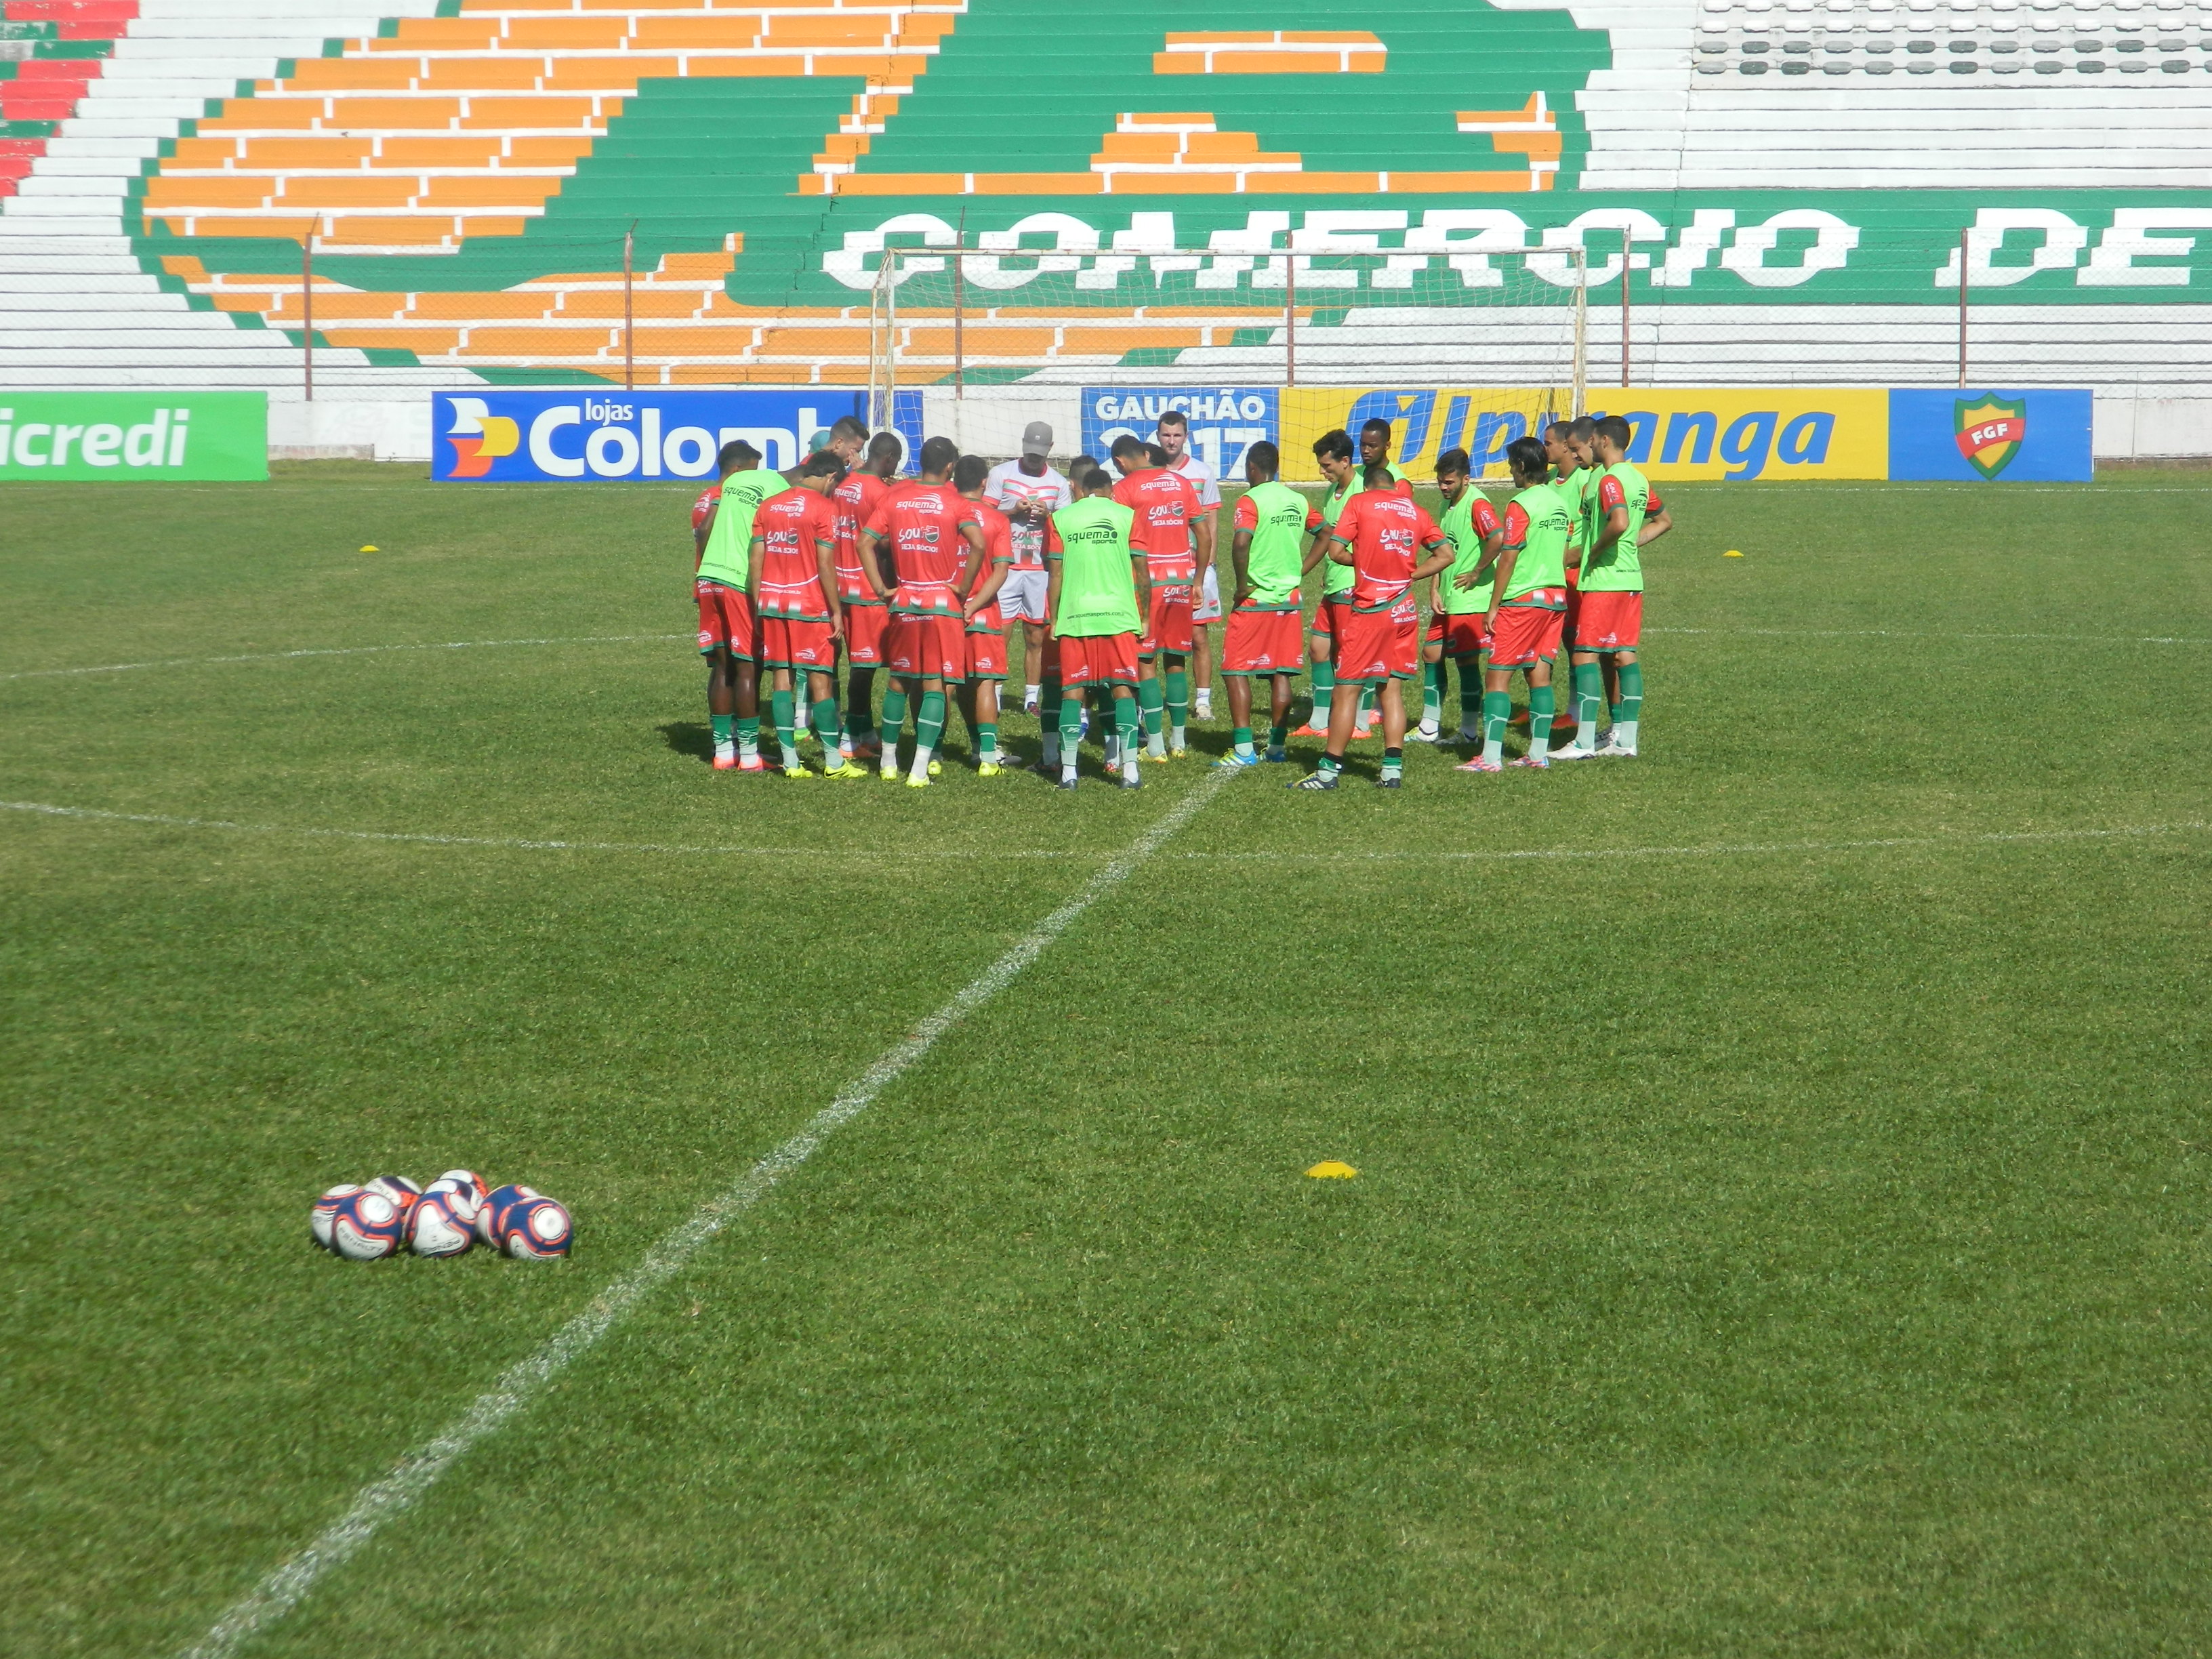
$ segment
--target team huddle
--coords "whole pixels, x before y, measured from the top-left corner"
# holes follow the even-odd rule
[[[1022,629],[1027,709],[1042,727],[1036,769],[1073,790],[1082,744],[1096,723],[1108,776],[1139,788],[1143,766],[1186,757],[1191,714],[1210,719],[1211,623],[1224,615],[1214,555],[1219,489],[1171,410],[1150,441],[1124,433],[1103,465],[1083,455],[1064,474],[1049,465],[1050,428],[1032,422],[1018,458],[994,467],[941,437],[924,441],[915,478],[901,480],[904,441],[848,416],[789,474],[771,471],[743,440],[723,447],[720,482],[694,507],[695,581],[717,769],[762,772],[760,691],[764,675],[783,776],[930,783],[952,707],[958,706],[979,775],[998,776],[1012,763],[999,744],[1000,696],[1009,672],[1008,629]],[[1529,745],[1515,767],[1638,752],[1643,548],[1672,527],[1666,507],[1628,459],[1629,423],[1610,417],[1558,422],[1507,447],[1515,493],[1500,513],[1475,486],[1467,451],[1448,450],[1435,463],[1443,514],[1431,519],[1389,455],[1389,424],[1326,434],[1312,446],[1329,491],[1318,508],[1281,480],[1276,445],[1251,444],[1230,539],[1231,590],[1219,658],[1234,732],[1221,768],[1285,762],[1292,734],[1326,739],[1317,768],[1292,788],[1338,788],[1349,744],[1382,732],[1381,787],[1401,787],[1406,742],[1449,742],[1441,726],[1447,657],[1461,671],[1459,742],[1479,746],[1461,771],[1501,771],[1516,672],[1528,686]],[[1559,711],[1552,674],[1565,653],[1575,711]],[[1299,672],[1312,680],[1307,723],[1290,727]],[[822,771],[806,766],[799,745],[810,728],[822,749]],[[1255,681],[1267,682],[1266,744],[1259,743]],[[1419,722],[1409,716],[1404,687],[1418,676],[1425,690]],[[1305,625],[1304,586],[1318,572],[1322,591]],[[1424,635],[1417,597],[1425,581],[1431,620]],[[913,750],[899,757],[909,714]]]

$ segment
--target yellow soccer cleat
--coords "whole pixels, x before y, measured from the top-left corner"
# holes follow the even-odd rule
[[[990,762],[979,763],[977,775],[981,777],[994,777],[1001,775],[1003,769],[999,764]]]
[[[942,768],[942,762],[933,757],[930,762],[927,768],[927,773],[930,777],[933,778],[941,775]]]
[[[868,769],[857,765],[848,760],[836,768],[822,774],[826,778],[835,780],[865,780],[872,775]]]
[[[1168,757],[1171,760],[1177,760],[1188,758],[1189,754],[1188,747],[1177,747],[1170,750]]]
[[[878,775],[883,781],[896,783],[902,781],[904,775],[902,769],[895,766],[882,768]]]
[[[787,781],[813,781],[818,775],[803,765],[785,769],[782,775]]]
[[[909,776],[905,780],[907,787],[916,789],[930,787],[930,781],[926,777]]]

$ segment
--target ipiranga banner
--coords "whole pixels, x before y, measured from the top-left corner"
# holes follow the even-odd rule
[[[264,392],[0,392],[0,481],[90,482],[259,481],[267,479],[267,397]]]

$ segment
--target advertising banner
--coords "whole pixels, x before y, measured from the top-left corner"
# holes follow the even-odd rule
[[[842,416],[861,414],[866,396],[855,390],[825,388],[680,392],[564,389],[432,393],[433,478],[464,482],[592,482],[706,479],[716,475],[716,454],[725,442],[743,438],[762,452],[766,466],[781,471],[796,464],[813,440]]]
[[[1104,461],[1115,440],[1127,433],[1152,441],[1161,414],[1172,410],[1185,415],[1189,427],[1189,448],[1220,478],[1240,479],[1246,448],[1259,441],[1279,441],[1280,392],[1274,387],[1087,387],[1083,391],[1080,451]]]
[[[1593,388],[1588,395],[1589,414],[1621,416],[1633,429],[1628,458],[1654,480],[1751,482],[1802,479],[1880,479],[1889,464],[1889,392],[1878,390],[1779,388],[1680,390]],[[1284,477],[1297,483],[1321,477],[1310,445],[1329,429],[1341,428],[1354,438],[1371,417],[1389,421],[1393,429],[1392,458],[1419,477],[1429,476],[1440,453],[1466,447],[1480,477],[1506,478],[1505,448],[1516,438],[1536,434],[1570,407],[1559,388],[1445,389],[1291,391],[1284,398]]]
[[[263,392],[0,392],[0,480],[61,482],[261,481],[267,479],[267,398]]]
[[[1966,482],[2088,482],[2093,477],[2093,393],[2087,390],[1943,391],[1895,390],[1890,395],[1888,477],[1893,480],[1945,480]]]

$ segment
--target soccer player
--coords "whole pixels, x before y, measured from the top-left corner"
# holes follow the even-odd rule
[[[833,490],[837,591],[844,629],[843,644],[849,671],[842,753],[860,763],[878,758],[881,750],[873,720],[872,682],[881,663],[890,610],[862,569],[860,533],[895,480],[903,457],[903,442],[896,432],[883,430],[868,441],[865,467],[846,475]]]
[[[1060,788],[1075,788],[1085,692],[1103,688],[1113,698],[1123,788],[1141,787],[1136,735],[1139,723],[1135,690],[1138,668],[1138,634],[1145,617],[1152,614],[1148,558],[1145,548],[1131,544],[1139,511],[1120,502],[1112,477],[1100,467],[1075,480],[1079,498],[1053,515],[1048,528],[1048,607],[1054,653],[1050,668],[1061,687],[1058,714]]]
[[[756,514],[748,582],[761,636],[759,661],[772,675],[771,703],[786,778],[811,780],[798,750],[797,676],[804,672],[814,730],[823,741],[825,775],[842,779],[864,778],[867,773],[836,751],[836,643],[842,629],[835,560],[835,511],[828,495],[843,476],[843,465],[834,453],[823,449],[800,462],[799,484],[765,501]]]
[[[1248,489],[1234,511],[1231,550],[1234,586],[1224,644],[1222,672],[1226,682],[1233,728],[1231,753],[1215,763],[1224,768],[1257,765],[1253,726],[1253,679],[1264,677],[1270,680],[1271,727],[1266,760],[1282,763],[1300,645],[1302,536],[1310,510],[1304,496],[1279,481],[1279,453],[1276,445],[1262,440],[1249,446],[1244,459]]]
[[[1126,433],[1112,445],[1111,457],[1122,478],[1113,496],[1138,514],[1131,541],[1149,556],[1150,610],[1140,644],[1137,694],[1146,731],[1146,758],[1158,763],[1186,756],[1190,679],[1186,667],[1193,648],[1193,602],[1197,568],[1193,550],[1191,522],[1200,515],[1197,492],[1190,482],[1164,465],[1165,451]]]
[[[1562,456],[1553,457],[1547,441],[1547,456],[1559,471],[1559,485],[1577,518],[1565,560],[1567,600],[1561,640],[1563,651],[1572,649],[1579,611],[1579,580],[1581,563],[1594,535],[1595,494],[1601,468],[1595,457],[1595,419],[1584,416],[1563,424]],[[1562,708],[1555,723],[1554,732],[1575,727],[1572,714]],[[1608,663],[1604,671],[1609,680],[1613,671]]]
[[[1638,656],[1644,586],[1640,550],[1672,528],[1671,515],[1642,473],[1626,459],[1633,432],[1626,418],[1607,416],[1595,422],[1593,448],[1598,463],[1591,538],[1581,560],[1578,605],[1571,665],[1577,703],[1577,733],[1571,744],[1552,757],[1636,757],[1644,681]],[[1612,732],[1601,745],[1596,740],[1597,720],[1605,690],[1599,664],[1608,658],[1615,665],[1620,695],[1612,709]]]
[[[719,452],[720,485],[702,516],[695,510],[695,591],[700,616],[699,649],[708,665],[708,696],[717,769],[766,770],[757,753],[757,629],[749,592],[754,519],[762,502],[785,487],[780,474],[760,468],[761,452],[744,440],[733,440]]]
[[[1413,493],[1412,481],[1403,469],[1391,461],[1389,453],[1393,435],[1392,423],[1379,417],[1372,417],[1363,423],[1359,441],[1360,461],[1363,480],[1366,471],[1379,463],[1387,468],[1390,489],[1410,498]]]
[[[1013,562],[997,600],[1004,622],[1022,623],[1024,648],[1024,711],[1034,713],[1038,708],[1046,634],[1045,598],[1047,581],[1043,555],[1044,528],[1052,513],[1071,503],[1073,497],[1067,478],[1051,467],[1048,459],[1054,434],[1049,423],[1032,421],[1023,430],[1020,457],[1000,464],[988,473],[984,495],[1012,520]]]
[[[1422,735],[1428,741],[1440,740],[1440,718],[1445,657],[1457,666],[1461,683],[1459,738],[1468,743],[1480,741],[1483,691],[1480,657],[1488,643],[1485,628],[1492,598],[1492,566],[1504,542],[1504,525],[1486,498],[1473,483],[1471,458],[1464,448],[1454,448],[1437,457],[1436,476],[1444,509],[1438,524],[1455,545],[1455,561],[1437,579],[1431,621],[1431,641],[1423,654],[1433,665],[1437,713],[1432,718],[1425,704]]]
[[[951,487],[949,475],[959,459],[957,445],[940,436],[924,442],[917,480],[894,487],[883,496],[861,533],[862,568],[891,610],[884,655],[896,689],[885,698],[881,775],[886,781],[898,780],[897,741],[908,700],[916,702],[915,757],[906,781],[908,787],[925,787],[947,714],[946,683],[958,684],[965,673],[964,595],[971,594],[984,555],[982,532],[975,508]],[[896,574],[896,587],[886,582],[878,566],[878,550],[888,550]]]
[[[1550,669],[1558,652],[1565,601],[1565,559],[1575,524],[1572,506],[1561,490],[1547,481],[1551,471],[1541,441],[1523,436],[1508,445],[1507,459],[1517,492],[1506,509],[1504,543],[1496,564],[1492,607],[1485,621],[1490,660],[1486,672],[1484,750],[1457,770],[1491,774],[1502,770],[1503,741],[1510,711],[1510,681],[1515,672],[1525,673],[1529,688],[1532,737],[1529,751],[1513,764],[1542,769],[1547,767],[1548,731],[1555,706]]]
[[[1182,411],[1165,410],[1156,421],[1156,441],[1166,456],[1165,468],[1184,478],[1197,492],[1200,511],[1194,520],[1198,585],[1193,607],[1194,630],[1192,663],[1194,706],[1197,719],[1210,720],[1212,672],[1211,624],[1221,619],[1222,609],[1216,567],[1217,515],[1222,501],[1218,483],[1208,463],[1190,451],[1188,417]]]
[[[953,469],[952,485],[975,510],[982,533],[986,560],[977,567],[975,589],[965,596],[965,670],[958,696],[981,777],[1001,775],[997,742],[1000,687],[1007,672],[1006,619],[1001,597],[1015,558],[1013,520],[985,498],[991,469],[980,457],[963,456]]]
[[[1409,494],[1396,491],[1389,465],[1381,459],[1366,466],[1360,494],[1348,501],[1331,532],[1330,559],[1352,567],[1355,579],[1348,611],[1340,613],[1336,645],[1337,678],[1333,696],[1328,745],[1316,773],[1290,787],[1322,791],[1337,787],[1346,747],[1352,738],[1358,710],[1370,690],[1375,692],[1382,719],[1385,747],[1378,787],[1401,787],[1406,717],[1401,682],[1413,678],[1419,661],[1419,618],[1413,584],[1443,571],[1455,557],[1452,543]]]
[[[1334,529],[1347,501],[1362,488],[1351,436],[1340,428],[1329,431],[1314,442],[1312,450],[1329,490],[1318,511],[1309,515],[1308,526],[1313,535],[1304,559],[1303,574],[1322,567],[1322,592],[1311,624],[1309,644],[1312,706],[1307,721],[1297,735],[1327,737],[1335,678],[1334,642],[1343,603],[1347,599],[1355,580],[1351,568],[1328,558]]]

